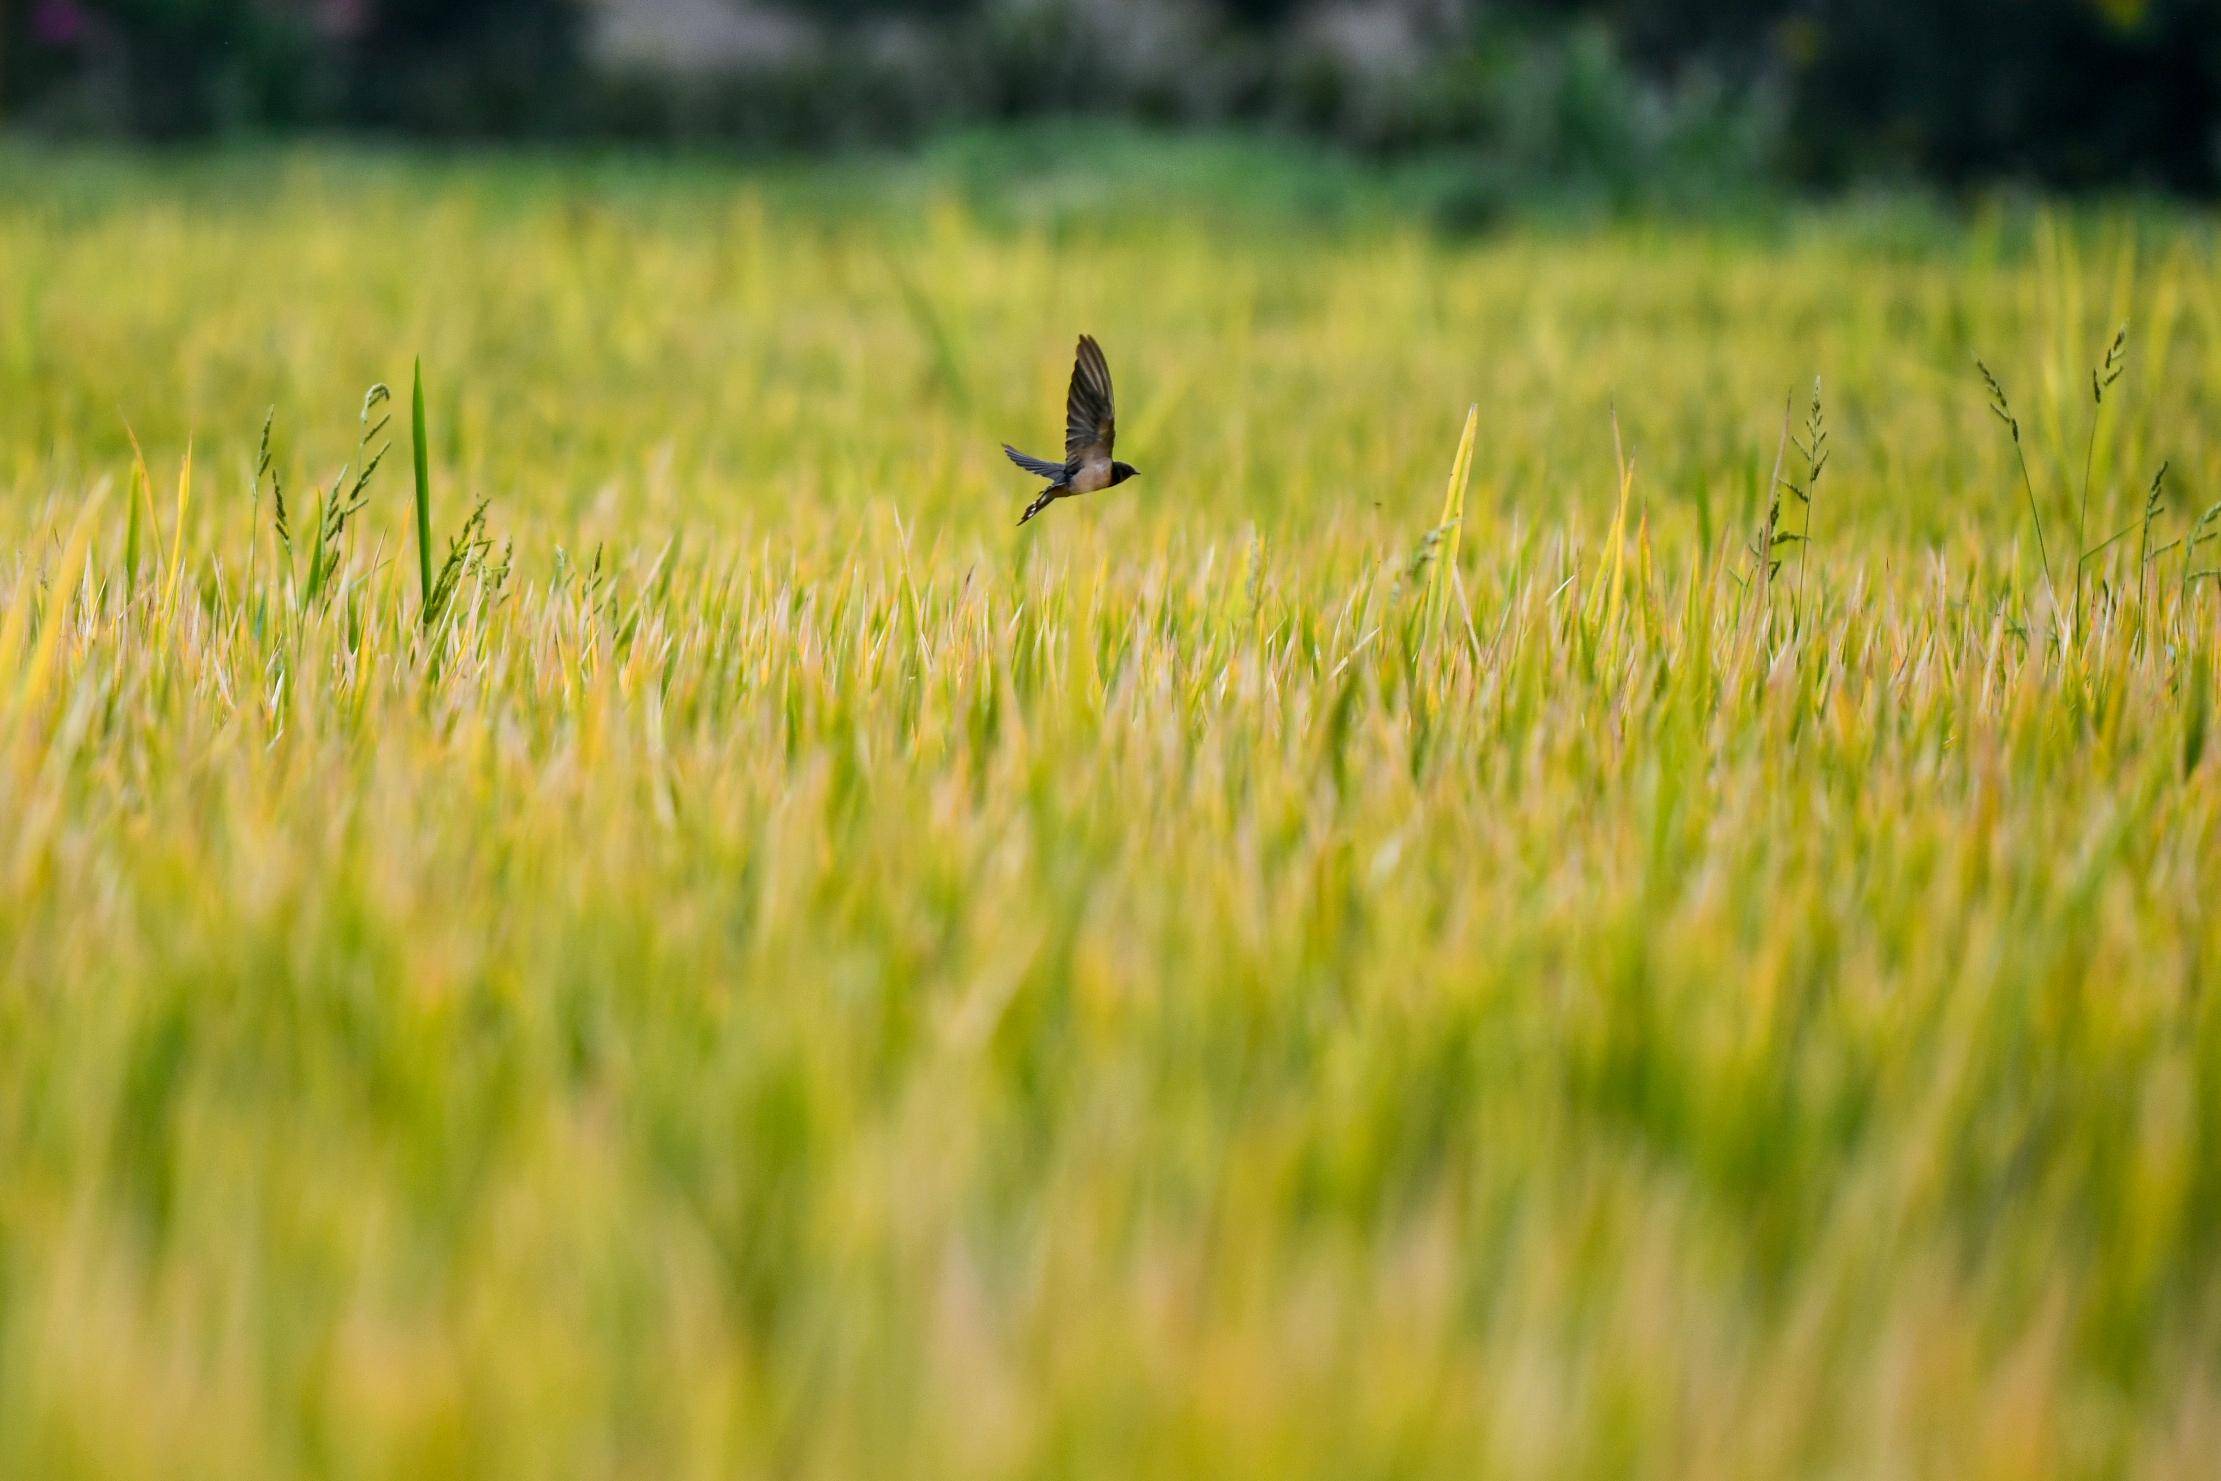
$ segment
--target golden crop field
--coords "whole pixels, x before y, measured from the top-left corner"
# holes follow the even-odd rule
[[[2221,482],[2221,284],[2211,223],[2175,215],[1843,204],[1728,225],[1536,222],[1461,241],[1365,203],[1327,209],[1182,185],[1042,177],[1008,200],[925,169],[815,184],[784,169],[293,153],[174,158],[13,152],[0,156],[0,1462],[7,1476],[2202,1476],[2221,1447],[2221,759],[2213,737]],[[1077,332],[1107,347],[1137,481],[1011,525],[1033,488],[997,446],[1052,447]],[[435,601],[427,612],[415,533],[411,363],[422,355]],[[1781,563],[1756,568],[1779,453]],[[360,435],[392,448],[356,498]],[[2009,396],[2024,464],[1974,362]]]

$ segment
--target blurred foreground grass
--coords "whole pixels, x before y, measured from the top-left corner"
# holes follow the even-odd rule
[[[558,1475],[2204,1474],[2221,1448],[2221,929],[2216,764],[2209,739],[2219,594],[2179,546],[2139,575],[2137,534],[2071,569],[2086,458],[2091,543],[2133,522],[2171,459],[2150,547],[2182,535],[2218,494],[2221,298],[2208,228],[2006,211],[1956,225],[1851,207],[1734,229],[1527,228],[1459,244],[1364,213],[1310,220],[1284,202],[1102,192],[1116,211],[984,202],[945,175],[826,183],[697,167],[0,156],[0,1473]],[[405,430],[311,595],[316,491],[350,455],[370,384],[425,356],[443,540],[483,496],[495,540],[429,633],[420,630]],[[995,443],[1047,446],[1073,337],[1109,348],[1139,482],[1008,529],[1029,490]],[[1740,550],[1761,512],[1785,395],[1823,375],[1832,458],[1807,569],[1759,593]],[[2047,593],[2009,443],[1971,358],[2004,379],[2022,424],[2061,595]],[[1482,407],[1456,544],[1429,537],[1468,402]],[[2090,442],[2089,366],[2124,317],[2130,366]],[[294,551],[251,476],[269,407]]]

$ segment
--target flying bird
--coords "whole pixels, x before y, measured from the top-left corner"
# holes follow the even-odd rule
[[[1050,483],[1025,510],[1017,524],[1021,526],[1058,499],[1098,491],[1137,476],[1138,470],[1130,464],[1111,458],[1116,430],[1112,382],[1102,350],[1091,335],[1079,337],[1068,395],[1064,461],[1058,462],[1028,456],[1005,442],[1002,449],[1014,464]]]

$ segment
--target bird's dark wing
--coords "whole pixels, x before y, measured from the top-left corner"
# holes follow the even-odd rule
[[[1110,457],[1115,435],[1115,418],[1112,382],[1101,348],[1091,335],[1080,336],[1068,396],[1066,446],[1068,468],[1094,459]]]
[[[1006,443],[1003,447],[1007,457],[1016,465],[1029,473],[1048,479],[1061,479],[1065,474],[1065,465],[1055,462],[1032,457],[1023,453]]]

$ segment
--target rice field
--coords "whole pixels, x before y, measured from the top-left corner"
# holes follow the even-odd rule
[[[812,179],[787,169],[280,153],[162,159],[14,152],[0,171],[0,1474],[27,1476],[2204,1476],[2221,1450],[2221,765],[2213,735],[2221,483],[2221,283],[2210,221],[2157,211],[1842,204],[1724,225],[1548,222],[1452,239],[1357,195],[1334,211],[1152,178],[1039,177],[1016,200],[923,166]],[[1034,489],[998,448],[1053,446],[1076,333],[1108,349],[1134,482],[1010,526]]]

